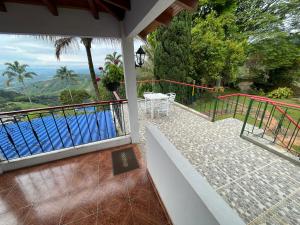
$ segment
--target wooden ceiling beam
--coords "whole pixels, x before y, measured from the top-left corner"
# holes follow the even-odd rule
[[[174,12],[172,11],[174,11],[172,7],[170,7],[167,9],[156,18],[155,21],[162,25],[166,25],[165,26],[169,24],[172,19],[172,18],[174,14]]]
[[[176,4],[180,6],[184,9],[192,11],[193,10],[194,10],[197,4],[197,0],[177,0],[176,3]]]
[[[117,7],[127,11],[130,10],[131,6],[130,8],[130,0],[103,0],[106,2],[115,6],[117,6]]]
[[[115,12],[115,11],[110,8],[107,4],[100,0],[94,0],[96,1],[96,5],[97,3],[101,8],[107,12],[112,15],[119,20],[122,18]]]
[[[52,14],[52,15],[57,16],[58,16],[58,10],[56,5],[54,1],[52,0],[42,0],[43,2],[47,7]]]
[[[99,14],[97,6],[94,0],[88,0],[88,5],[89,3],[90,10],[95,19],[99,19]]]

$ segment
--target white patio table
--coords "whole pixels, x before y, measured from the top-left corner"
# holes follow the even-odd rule
[[[144,94],[145,101],[149,101],[150,103],[151,117],[153,120],[154,116],[155,104],[156,103],[160,101],[168,99],[169,97],[168,95],[160,93],[146,93],[148,94]]]

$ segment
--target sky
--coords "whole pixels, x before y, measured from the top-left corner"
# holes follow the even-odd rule
[[[19,61],[20,63],[29,65],[28,71],[31,71],[43,74],[44,73],[48,73],[54,71],[61,66],[67,66],[76,72],[87,71],[88,69],[86,54],[83,46],[80,43],[79,48],[62,55],[60,61],[55,58],[54,44],[48,41],[36,39],[35,37],[22,35],[6,35],[0,34],[0,73],[5,69],[4,63],[8,62]],[[111,44],[106,42],[104,43],[92,43],[92,54],[95,68],[97,68],[104,65],[104,60],[106,55],[115,51],[121,54],[121,47],[119,43]],[[142,43],[141,41],[137,40],[135,42],[135,51]]]

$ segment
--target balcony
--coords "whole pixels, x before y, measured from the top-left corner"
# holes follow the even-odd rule
[[[11,225],[23,224],[29,225],[54,224],[52,225],[67,224],[85,225],[90,224],[124,224],[133,225],[150,224],[165,225],[169,224],[168,218],[160,204],[156,191],[147,174],[145,163],[137,146],[133,145],[126,145],[126,146],[93,153],[45,164],[38,166],[6,173],[0,176],[0,224]],[[138,160],[140,168],[113,177],[113,170],[110,158],[112,152],[123,150],[128,148],[132,148]]]
[[[202,114],[186,107],[180,104],[176,104],[172,106],[169,116],[159,117],[153,119],[145,113],[143,100],[139,104],[139,119],[141,134],[143,142],[147,142],[147,138],[145,134],[145,127],[150,123],[154,124],[176,148],[181,155],[184,156],[193,167],[213,188],[234,211],[236,211],[246,224],[299,224],[299,213],[300,201],[300,176],[299,163],[293,163],[281,156],[279,156],[240,137],[241,130],[243,126],[243,122],[237,119],[232,118],[211,122]],[[145,152],[150,151],[145,146]]]

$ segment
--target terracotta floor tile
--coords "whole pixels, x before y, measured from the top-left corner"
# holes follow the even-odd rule
[[[3,196],[3,199],[1,196],[0,203],[0,214],[2,214],[9,211],[15,211],[20,208],[22,208],[28,206],[32,204],[32,202],[27,200],[26,196],[23,191],[19,189],[18,185],[15,185],[12,189],[8,191],[8,193]]]
[[[20,225],[24,224],[24,222],[28,213],[31,208],[31,206],[29,206],[15,210],[12,210],[0,215],[0,224],[3,225]]]
[[[68,201],[68,197],[66,196],[61,196],[59,198],[38,203],[39,204],[34,204],[30,211],[29,212],[24,224],[25,225],[58,225],[64,208],[67,205]]]
[[[69,195],[68,201],[63,211],[61,219],[61,224],[64,224],[79,220],[90,215],[97,214],[98,210],[98,202],[100,198],[100,193],[98,188],[92,187],[90,188],[85,188],[81,190],[78,190],[78,192],[74,192]]]
[[[133,225],[133,221],[131,207],[128,200],[126,199],[119,198],[114,198],[109,202],[102,208],[101,209],[98,214],[98,224],[113,225]]]
[[[102,151],[45,164],[25,169],[14,171],[0,176],[0,224],[7,225],[110,225],[163,225],[167,224],[167,220],[163,210],[160,205],[157,197],[147,175],[146,165],[138,148],[133,148],[141,168],[114,176],[112,165],[111,152],[123,149],[120,146],[110,151]],[[128,145],[123,148],[133,147]]]
[[[77,221],[72,222],[67,224],[68,225],[99,225],[99,223],[97,223],[97,216],[96,214],[94,215],[88,216]]]
[[[0,192],[5,190],[8,189],[12,188],[16,183],[15,177],[13,173],[12,172],[5,174],[1,175],[0,190]]]

